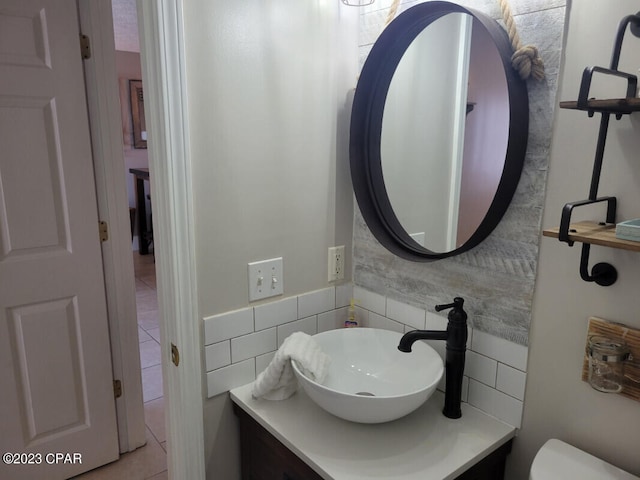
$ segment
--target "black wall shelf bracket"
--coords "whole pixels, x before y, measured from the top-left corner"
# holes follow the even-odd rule
[[[580,266],[580,275],[582,279],[587,282],[594,282],[598,285],[603,286],[609,286],[615,283],[617,279],[617,271],[613,265],[605,262],[601,262],[594,265],[590,273],[589,274],[588,266],[589,254],[591,245],[583,242],[582,246]]]
[[[559,232],[559,241],[566,242],[569,246],[573,246],[574,242],[569,237],[569,233],[571,233],[570,226],[571,215],[575,207],[589,205],[603,202],[607,202],[607,206],[606,221],[603,223],[615,223],[617,201],[616,197],[601,197],[593,200],[586,200],[568,203],[563,207]]]
[[[619,71],[618,66],[622,44],[627,25],[636,37],[640,37],[640,13],[624,17],[619,24],[612,54],[610,68],[596,67],[587,67],[583,73],[577,102],[561,102],[561,108],[568,108],[586,111],[591,118],[595,113],[601,113],[601,119],[594,161],[591,183],[588,199],[565,204],[562,211],[558,239],[572,247],[574,241],[570,239],[571,227],[571,218],[574,208],[599,203],[606,202],[607,206],[606,218],[602,225],[616,223],[617,198],[612,196],[597,197],[610,116],[614,115],[618,121],[625,115],[630,114],[635,111],[640,111],[640,100],[636,97],[638,85],[638,80],[636,75]],[[580,276],[584,281],[593,282],[601,286],[611,286],[617,279],[617,271],[613,266],[607,263],[596,263],[590,272],[588,267],[591,243],[583,243],[580,264]],[[600,74],[620,77],[627,80],[625,94],[623,98],[607,100],[597,100],[589,97],[592,81],[594,74]]]

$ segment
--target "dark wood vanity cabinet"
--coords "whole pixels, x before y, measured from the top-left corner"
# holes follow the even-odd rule
[[[506,459],[511,450],[512,444],[512,440],[509,441],[471,467],[466,471],[457,477],[456,480],[500,480],[504,479],[505,467]]]
[[[234,412],[239,417],[241,446],[242,480],[322,480],[322,478],[271,434],[234,403]]]
[[[323,480],[320,476],[242,409],[235,404],[233,404],[234,411],[239,419],[241,447],[242,475],[242,480]],[[455,480],[499,480],[504,478],[504,470],[506,458],[511,451],[512,439],[505,444],[460,475]]]

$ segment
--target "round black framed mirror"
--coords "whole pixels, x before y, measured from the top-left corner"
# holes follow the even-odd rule
[[[432,261],[462,253],[476,246],[494,230],[509,206],[519,180],[525,157],[528,132],[528,97],[526,84],[511,67],[512,50],[507,34],[494,20],[479,12],[445,1],[430,1],[411,7],[390,23],[375,43],[363,67],[353,99],[350,135],[350,156],[352,183],[360,210],[371,231],[381,244],[400,257],[416,261]]]

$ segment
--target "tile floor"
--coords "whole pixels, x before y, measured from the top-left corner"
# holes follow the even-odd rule
[[[137,450],[122,455],[118,461],[76,477],[75,480],[159,480],[168,479],[166,460],[166,441],[164,421],[164,410],[157,300],[155,267],[153,255],[141,255],[133,251],[136,282],[136,292],[140,354],[142,372],[143,392],[147,444]]]

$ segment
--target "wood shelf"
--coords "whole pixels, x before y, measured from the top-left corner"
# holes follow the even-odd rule
[[[582,221],[570,224],[569,231],[569,239],[572,241],[597,245],[620,249],[637,252],[640,252],[640,242],[625,240],[616,238],[615,233],[616,226],[612,224],[603,225],[596,222],[588,221]],[[559,227],[544,230],[543,235],[548,237],[559,238]]]
[[[616,99],[591,99],[587,101],[587,108],[578,108],[578,101],[566,101],[560,102],[560,108],[598,112],[625,114],[640,111],[640,98],[620,98]]]
[[[609,123],[609,115],[613,114],[618,121],[624,115],[640,111],[640,100],[637,96],[638,86],[638,76],[620,71],[618,67],[624,34],[628,25],[635,34],[638,26],[638,16],[628,15],[619,23],[616,35],[609,68],[595,66],[584,68],[577,101],[560,102],[560,108],[573,109],[587,112],[590,118],[597,112],[602,114],[599,130],[588,201],[566,203],[562,211],[561,222],[562,231],[558,228],[544,230],[542,235],[557,238],[571,246],[576,241],[582,243],[579,270],[581,279],[602,286],[609,286],[616,282],[618,275],[614,266],[605,262],[599,262],[589,269],[590,244],[638,252],[640,252],[640,242],[617,239],[615,232],[616,228],[615,224],[617,200],[615,196],[597,198],[598,189]],[[595,73],[617,77],[626,80],[626,92],[624,98],[602,99],[589,98],[592,79]],[[571,223],[571,215],[574,208],[600,202],[607,201],[607,223],[587,222]]]

